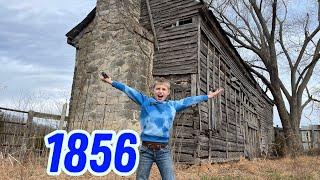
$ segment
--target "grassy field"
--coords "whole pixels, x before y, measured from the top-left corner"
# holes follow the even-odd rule
[[[238,162],[219,164],[204,164],[200,166],[188,166],[190,167],[175,166],[176,175],[176,179],[180,180],[196,179],[205,180],[228,179],[298,179],[320,179],[320,156],[301,156],[294,159],[286,158],[271,160],[266,160],[258,159],[250,161],[242,159]],[[135,179],[135,175],[128,177],[121,177],[111,173],[103,177],[95,177],[88,173],[79,177],[71,177],[65,174],[55,177],[51,177],[46,174],[45,168],[37,163],[31,162],[22,165],[16,162],[10,161],[6,158],[1,160],[0,165],[0,179],[41,179],[43,180],[50,179],[109,179],[113,180],[124,179]],[[156,167],[154,166],[151,173],[150,179],[160,179],[159,173]]]

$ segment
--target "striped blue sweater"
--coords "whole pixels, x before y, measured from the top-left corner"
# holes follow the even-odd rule
[[[140,92],[117,81],[113,81],[112,86],[118,89],[127,94],[129,98],[133,100],[134,102],[140,106],[141,110],[140,118],[141,136],[141,141],[147,141],[164,143],[168,143],[170,135],[170,132],[172,127],[176,112],[182,111],[184,109],[190,106],[198,103],[204,101],[208,101],[208,96],[206,95],[188,97],[177,101],[170,101],[172,100],[160,102],[155,99],[156,98],[149,97]]]

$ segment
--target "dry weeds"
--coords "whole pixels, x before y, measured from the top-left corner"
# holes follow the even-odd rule
[[[238,162],[219,164],[204,164],[200,166],[175,166],[177,179],[188,180],[199,179],[203,180],[230,179],[316,179],[320,179],[320,156],[302,156],[294,159],[286,158],[271,160],[258,159],[250,161],[242,159]],[[109,179],[113,180],[124,179],[135,179],[134,175],[127,177],[121,177],[111,173],[103,177],[95,177],[88,173],[85,174],[79,177],[71,177],[65,174],[62,174],[56,177],[46,175],[45,167],[40,164],[46,164],[42,161],[31,162],[24,164],[20,164],[7,158],[3,158],[0,163],[0,179],[29,179],[33,180],[42,179],[42,180],[49,179]],[[155,165],[153,166],[150,179],[160,179],[160,175]]]

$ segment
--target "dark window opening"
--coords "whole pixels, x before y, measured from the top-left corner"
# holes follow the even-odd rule
[[[162,27],[165,28],[163,29],[170,28],[183,25],[187,24],[191,24],[192,22],[192,18],[187,18],[189,19],[185,19],[177,21],[173,24],[168,24]]]
[[[178,25],[181,26],[179,25],[191,24],[192,22],[192,18],[188,18],[190,19],[179,20]]]

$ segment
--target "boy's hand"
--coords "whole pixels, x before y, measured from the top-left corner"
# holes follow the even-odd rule
[[[101,74],[100,73],[99,77],[102,81],[108,83],[108,84],[112,84],[113,81],[112,81],[110,77],[105,77]]]
[[[209,99],[214,97],[218,95],[225,90],[222,88],[220,88],[218,89],[213,92],[209,91],[208,96]]]

